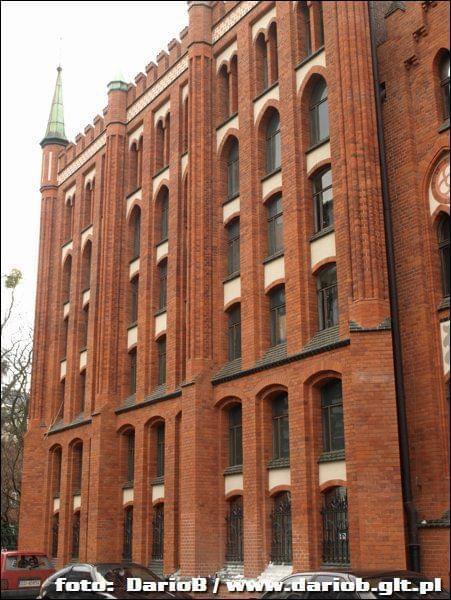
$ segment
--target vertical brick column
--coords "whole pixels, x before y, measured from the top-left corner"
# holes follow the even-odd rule
[[[386,262],[376,123],[367,2],[327,2],[324,7],[324,21],[327,50],[327,69],[329,77],[329,106],[334,108],[330,113],[331,151],[333,158],[334,198],[336,221],[336,240],[340,301],[342,305],[349,301],[349,318],[365,326],[376,326],[389,315]]]

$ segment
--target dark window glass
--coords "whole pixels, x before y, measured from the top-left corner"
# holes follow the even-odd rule
[[[232,145],[229,152],[227,164],[228,184],[228,197],[231,198],[235,196],[239,193],[239,146],[237,141],[235,140]]]
[[[137,375],[137,355],[136,348],[130,352],[129,356],[130,360],[130,394],[136,393]]]
[[[440,62],[440,83],[442,92],[443,102],[443,116],[444,120],[449,119],[450,114],[449,110],[450,102],[450,55],[448,51],[442,58]]]
[[[133,243],[132,256],[132,260],[136,259],[140,254],[140,241],[141,219],[141,215],[139,210],[135,209],[134,213],[133,224]]]
[[[230,275],[234,273],[239,272],[240,268],[240,223],[238,219],[234,219],[227,227],[228,243],[228,274]]]
[[[59,525],[59,513],[52,516],[52,529],[51,550],[51,554],[52,558],[56,558],[58,555],[58,545]]]
[[[152,527],[152,560],[163,560],[164,554],[164,504],[160,503],[155,506],[153,510]]]
[[[320,46],[324,45],[324,31],[323,14],[323,10],[322,1],[318,2],[318,31],[318,45]]]
[[[322,413],[323,435],[323,451],[327,452],[343,450],[345,446],[344,441],[343,409],[342,396],[342,388],[340,380],[335,380],[323,386],[321,390],[321,403]]]
[[[138,309],[139,287],[139,279],[140,278],[136,277],[130,281],[130,287],[131,294],[130,311],[130,323],[136,323],[138,316]]]
[[[125,433],[126,453],[126,482],[131,484],[134,480],[134,467],[135,445],[135,435],[133,431],[128,431],[130,432]]]
[[[74,448],[74,463],[73,468],[74,466],[73,485],[73,493],[77,494],[81,492],[82,472],[82,466],[83,448],[81,444],[77,444]]]
[[[450,221],[449,216],[445,215],[441,217],[438,228],[438,241],[441,264],[442,285],[443,295],[446,297],[450,295]]]
[[[288,408],[288,398],[287,394],[281,394],[272,401],[273,417],[273,459],[289,458],[289,431]]]
[[[327,93],[328,93],[326,82],[321,78],[316,83],[312,91],[310,102],[310,121],[311,145],[314,145],[329,138],[329,126]]]
[[[270,296],[270,314],[271,336],[271,347],[286,341],[286,317],[285,294],[285,289],[283,285],[272,292]]]
[[[90,288],[91,270],[91,266],[92,244],[88,242],[85,248],[83,253],[82,266],[82,291],[85,291]]]
[[[168,198],[166,194],[161,201],[161,212],[160,235],[160,241],[165,241],[168,237]]]
[[[262,92],[268,88],[269,82],[269,74],[268,53],[267,44],[264,35],[260,34],[257,39],[256,45],[257,55],[257,62],[259,71],[257,75],[258,81],[260,85],[260,90],[257,91]]]
[[[333,202],[332,179],[331,169],[327,168],[314,176],[313,181],[314,216],[315,220],[315,232],[318,232],[328,227],[333,225]]]
[[[129,561],[132,557],[132,548],[133,526],[133,507],[127,507],[124,512],[124,528],[123,551],[123,558]]]
[[[271,561],[275,564],[292,564],[292,527],[291,504],[291,496],[290,492],[282,492],[274,497],[273,504],[273,508],[271,512]],[[285,598],[293,598],[304,597],[303,593],[293,595],[289,591],[286,596],[282,595]],[[310,597],[311,593],[310,591],[307,596]]]
[[[56,450],[54,453],[53,463],[54,467],[54,488],[53,492],[55,496],[59,495],[60,491],[61,481],[61,467],[62,459],[61,450]]]
[[[243,551],[243,500],[242,495],[229,500],[229,509],[226,517],[227,531],[226,560],[231,563],[243,563],[244,556]]]
[[[312,50],[311,45],[310,22],[310,15],[309,8],[306,1],[301,1],[303,2],[299,2],[299,21],[300,49],[301,47],[300,58],[301,60],[305,58],[310,55]]]
[[[279,196],[269,201],[268,206],[268,252],[270,256],[283,250],[283,220],[282,197]]]
[[[278,113],[274,112],[269,120],[266,131],[266,174],[270,174],[280,168],[281,164],[280,129],[280,121]]]
[[[156,432],[157,438],[156,467],[156,476],[160,477],[164,476],[164,466],[165,434],[165,427],[163,423],[162,423],[157,426]]]
[[[324,505],[322,510],[323,524],[323,563],[336,565],[341,564],[346,565],[350,562],[349,549],[348,514],[347,491],[345,487],[337,487],[325,493],[324,500]]]
[[[242,409],[241,405],[236,405],[229,409],[229,466],[242,465],[243,460],[242,457]]]
[[[157,342],[158,350],[158,384],[160,385],[166,382],[166,339],[165,337]]]
[[[233,360],[237,358],[241,357],[241,322],[240,305],[236,305],[228,311],[228,356],[229,360]]]
[[[167,261],[165,260],[160,263],[158,267],[159,275],[159,309],[161,310],[167,307]]]
[[[338,323],[338,301],[336,266],[332,265],[322,269],[318,275],[317,282],[318,305],[319,329],[322,330],[330,327]]]
[[[79,558],[79,550],[80,528],[80,512],[78,511],[73,514],[72,527],[72,539],[71,554],[71,558]]]

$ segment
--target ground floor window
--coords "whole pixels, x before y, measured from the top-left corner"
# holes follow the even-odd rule
[[[232,562],[243,563],[243,505],[242,496],[238,496],[230,501],[228,514],[226,518],[227,528],[227,535],[226,558],[226,562]]]
[[[336,487],[325,493],[324,500],[324,505],[322,510],[323,524],[323,562],[326,564],[348,564],[350,560],[349,551],[348,518],[348,514],[347,491],[345,487]]]
[[[125,509],[124,514],[124,526],[123,549],[123,559],[128,560],[132,559],[132,545],[133,523],[133,507],[130,506]]]
[[[291,506],[291,497],[290,492],[283,492],[274,497],[273,504],[273,509],[271,515],[271,531],[272,535],[271,546],[271,561],[276,564],[292,564],[292,529]]]
[[[57,513],[52,517],[51,546],[51,554],[52,558],[56,558],[58,555],[58,545],[59,523],[59,513]]]
[[[71,558],[79,558],[79,549],[80,527],[80,512],[78,511],[73,514],[72,531],[72,539]]]
[[[164,540],[164,507],[163,502],[155,506],[153,511],[152,528],[152,560],[163,560]]]

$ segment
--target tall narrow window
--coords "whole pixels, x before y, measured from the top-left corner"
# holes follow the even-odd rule
[[[53,497],[59,497],[60,492],[61,480],[62,452],[60,446],[53,451],[52,456],[52,463],[53,471],[52,475],[53,479],[53,487],[52,491],[53,493]]]
[[[289,428],[288,405],[288,397],[286,393],[282,393],[275,397],[272,403],[273,415],[273,459],[288,459],[290,454],[289,447]]]
[[[269,52],[269,76],[270,86],[278,81],[278,53],[277,30],[277,26],[275,22],[272,22],[269,28],[268,33],[268,42],[267,44]]]
[[[342,392],[342,386],[340,380],[334,380],[323,386],[321,390],[321,401],[323,434],[323,452],[331,452],[343,450],[345,446],[344,441],[343,409]]]
[[[132,556],[133,525],[133,508],[134,507],[130,506],[124,509],[124,524],[123,547],[123,552],[122,557],[126,560],[131,560]]]
[[[324,45],[324,31],[323,10],[323,3],[320,1],[318,1],[318,13],[317,11],[318,19],[318,23],[317,21],[318,27],[318,47],[320,47]]]
[[[165,427],[164,423],[160,423],[156,428],[157,443],[156,452],[156,477],[163,477],[164,475],[165,444]]]
[[[137,276],[130,281],[130,323],[133,324],[137,322],[138,316],[138,309],[139,287],[139,277]]]
[[[168,237],[168,212],[169,208],[168,197],[167,191],[164,191],[161,200],[160,211],[161,209],[160,216],[160,241],[165,241]]]
[[[326,83],[323,78],[319,78],[313,87],[310,99],[310,106],[309,110],[310,114],[310,141],[312,146],[328,139],[329,135],[328,103],[327,96],[328,92]]]
[[[336,264],[322,268],[318,275],[317,282],[318,305],[319,329],[322,330],[333,326],[338,323],[338,302],[337,283]]]
[[[78,411],[80,414],[84,412],[85,407],[86,389],[86,369],[80,373],[79,390],[79,400]]]
[[[131,261],[139,257],[140,253],[141,226],[141,212],[138,206],[133,209],[133,214],[131,218],[132,251]]]
[[[164,260],[159,263],[158,267],[159,281],[159,310],[165,309],[167,305],[167,260]]]
[[[168,113],[165,118],[164,135],[164,166],[168,166],[170,161],[170,123],[171,125],[170,113]]]
[[[137,376],[137,352],[135,347],[134,349],[130,351],[129,356],[130,369],[129,370],[129,391],[130,395],[136,394]]]
[[[141,137],[138,144],[137,168],[137,185],[139,189],[142,185],[142,168],[143,146],[143,137]]]
[[[325,170],[323,170],[314,176],[312,181],[313,187],[314,212],[315,228],[316,233],[333,225],[333,204],[332,181],[332,175],[331,170],[328,166]]]
[[[88,240],[83,251],[82,260],[82,290],[83,292],[90,289],[91,275],[91,270],[92,248],[92,244],[90,240]]]
[[[59,525],[59,513],[55,513],[52,518],[51,541],[51,554],[52,558],[57,558],[58,554],[58,547]]]
[[[134,142],[131,147],[129,153],[129,189],[130,193],[134,191],[138,188],[138,147],[136,142]]]
[[[183,152],[188,152],[188,128],[189,106],[189,100],[187,96],[183,102],[183,121],[182,144],[182,148]]]
[[[438,243],[441,265],[441,275],[443,296],[447,298],[450,294],[450,217],[444,214],[440,219],[438,227]]]
[[[160,503],[155,506],[153,510],[152,527],[152,561],[162,561],[164,554],[164,503]]]
[[[71,556],[72,559],[77,559],[79,556],[80,527],[80,511],[76,511],[72,517],[72,533]]]
[[[269,65],[268,60],[268,52],[267,43],[264,34],[260,33],[257,38],[256,43],[256,64],[257,78],[256,78],[258,86],[257,93],[261,93],[267,89],[269,84],[269,78],[268,69]]]
[[[230,112],[229,79],[229,75],[227,70],[227,66],[225,63],[221,68],[218,73],[217,82],[218,83],[217,88],[219,123],[225,122],[224,121],[229,118]]]
[[[125,473],[126,477],[125,478],[127,483],[133,483],[134,479],[134,470],[135,448],[135,434],[133,430],[128,430],[124,435],[126,448],[125,446],[126,456]]]
[[[239,219],[235,219],[227,226],[228,246],[228,275],[231,275],[240,271],[240,224]]]
[[[232,143],[229,152],[227,162],[228,190],[228,198],[232,198],[239,193],[239,148],[238,141],[235,139]]]
[[[271,561],[275,564],[292,564],[292,525],[291,502],[291,497],[290,492],[282,492],[275,496],[273,502],[273,508],[271,514]]]
[[[243,563],[244,556],[243,549],[243,499],[241,495],[237,497],[233,498],[228,502],[229,508],[226,519],[227,527],[226,561],[233,563]]]
[[[442,57],[440,63],[440,83],[442,95],[443,105],[443,119],[445,120],[449,119],[450,113],[450,53],[446,52]]]
[[[65,379],[63,379],[60,383],[59,391],[60,391],[58,402],[56,409],[56,420],[62,420],[64,417],[65,392]]]
[[[166,336],[157,341],[158,352],[158,384],[161,385],[166,383]]]
[[[164,164],[165,146],[165,139],[164,128],[162,119],[160,119],[156,126],[155,131],[155,173],[159,172],[163,168]]]
[[[237,61],[237,57],[235,54],[230,61],[229,85],[230,109],[230,114],[232,115],[238,112],[238,76]]]
[[[234,360],[241,357],[241,316],[240,305],[238,304],[231,308],[228,312],[228,357],[229,361]]]
[[[242,440],[242,409],[241,405],[234,405],[229,410],[229,466],[239,466],[243,463]]]
[[[86,350],[88,341],[88,332],[89,310],[89,303],[88,305],[81,309],[80,330],[80,351]]]
[[[278,112],[274,112],[268,122],[266,132],[266,174],[270,174],[280,168],[281,164],[280,134],[280,121]]]
[[[63,241],[64,243],[70,240],[72,236],[72,223],[74,198],[70,197],[65,200],[64,212]]]
[[[300,1],[298,4],[297,14],[298,24],[299,50],[299,60],[302,60],[308,57],[311,53],[312,49],[311,44],[310,21],[310,15],[309,8],[306,1]]]
[[[86,185],[84,194],[83,227],[85,228],[92,223],[92,211],[93,189],[93,182],[91,182]]]
[[[70,298],[71,278],[72,262],[72,258],[69,254],[64,264],[63,271],[63,287],[62,291],[63,303],[69,302]]]
[[[285,290],[284,286],[280,286],[270,294],[270,314],[271,336],[271,347],[282,343],[286,341],[286,317],[285,294]]]
[[[282,197],[279,195],[268,202],[268,249],[269,257],[283,250],[283,220]]]
[[[348,512],[347,491],[345,487],[335,487],[324,494],[324,505],[322,510],[323,524],[323,564],[344,565],[348,565],[350,561],[348,523]]]

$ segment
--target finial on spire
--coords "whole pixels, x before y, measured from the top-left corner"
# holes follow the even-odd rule
[[[55,88],[46,133],[44,138],[41,142],[42,147],[47,144],[54,143],[66,146],[68,142],[65,134],[62,89],[62,75],[61,77],[62,68],[60,63],[57,68],[57,76]]]

